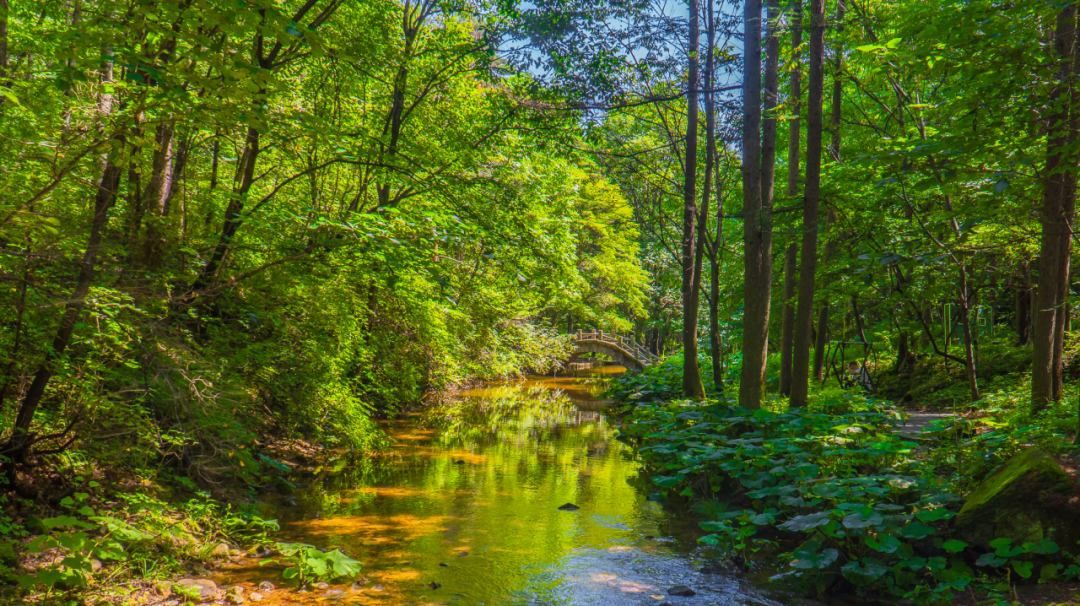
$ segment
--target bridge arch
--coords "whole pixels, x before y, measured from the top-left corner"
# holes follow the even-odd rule
[[[636,370],[641,370],[657,361],[657,357],[631,338],[612,333],[606,333],[602,331],[586,332],[579,331],[573,338],[575,349],[569,361],[571,363],[581,356],[587,354],[604,354],[629,369]]]

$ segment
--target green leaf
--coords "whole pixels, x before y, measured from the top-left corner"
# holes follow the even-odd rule
[[[976,562],[976,566],[989,566],[998,567],[1006,563],[1006,559],[998,557],[993,553],[987,553],[980,556]]]
[[[946,552],[951,553],[957,553],[964,550],[968,545],[965,541],[954,539],[946,542],[942,544],[942,548],[946,550]]]
[[[654,476],[652,479],[653,483],[664,488],[671,488],[679,484],[683,479],[683,477],[678,475],[674,476],[664,476]]]
[[[792,531],[808,531],[821,526],[828,524],[830,520],[830,514],[827,512],[820,512],[812,514],[795,517],[779,527]]]
[[[1026,561],[1012,560],[1011,564],[1013,568],[1023,579],[1031,578],[1034,565],[1034,562]]]
[[[908,538],[921,539],[936,533],[934,529],[920,522],[916,521],[906,524],[901,530],[901,535]]]
[[[818,551],[817,546],[812,546],[798,549],[793,552],[793,558],[790,563],[794,568],[801,569],[822,569],[827,567],[837,560],[839,556],[838,550],[831,548]]]

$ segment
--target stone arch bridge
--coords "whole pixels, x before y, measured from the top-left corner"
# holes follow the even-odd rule
[[[634,341],[632,337],[627,337],[601,331],[587,332],[580,331],[571,338],[576,348],[567,364],[567,367],[586,354],[605,354],[620,364],[631,370],[641,370],[658,361],[658,357]]]

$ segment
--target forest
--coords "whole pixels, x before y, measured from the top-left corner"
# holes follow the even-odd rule
[[[635,461],[633,490],[616,498],[695,522],[689,542],[711,564],[705,567],[776,591],[763,597],[776,603],[1080,604],[1080,325],[1072,276],[1073,223],[1080,180],[1080,11],[1070,0],[0,0],[0,602],[105,606],[107,604],[245,602],[243,583],[200,593],[222,559],[261,556],[298,590],[348,593],[355,604],[436,603],[396,593],[379,601],[326,582],[350,580],[381,559],[359,547],[278,541],[315,499],[304,487],[377,485],[381,461],[400,458],[401,422],[438,427],[456,466],[497,440],[572,445]],[[564,436],[545,438],[549,420],[573,417],[563,394],[473,408],[454,395],[540,376],[557,378],[581,358],[583,334],[630,344],[632,365],[592,394],[612,406],[582,444]],[[593,604],[579,596],[531,599],[487,597],[487,604]],[[429,594],[446,581],[421,574]],[[316,516],[328,521],[334,506],[321,501]]]

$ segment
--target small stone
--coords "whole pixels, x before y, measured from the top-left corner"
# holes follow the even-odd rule
[[[433,589],[438,589],[442,587],[441,583],[436,582],[432,581],[434,582],[431,582],[430,587]]]
[[[230,555],[230,548],[226,543],[222,543],[215,546],[209,555],[214,558],[228,558]]]
[[[255,553],[256,557],[268,557],[273,555],[274,551],[265,545],[261,545],[256,548]]]
[[[650,535],[646,535],[645,534],[644,539],[649,540],[654,540],[655,538],[654,536]]]
[[[259,583],[258,589],[263,592],[269,593],[274,591],[276,587],[272,582],[268,581],[263,581]]]
[[[463,460],[457,460],[453,462],[453,464],[458,465],[464,465],[466,462]]]
[[[565,511],[575,511],[581,508],[571,503],[567,503],[557,508],[557,509]]]
[[[327,590],[323,595],[323,598],[331,600],[340,600],[346,598],[346,590],[337,588]]]
[[[91,572],[96,573],[100,571],[102,567],[102,564],[100,560],[91,558],[90,562],[91,566]]]
[[[447,563],[443,562],[444,563],[440,563],[439,566],[443,567],[447,567],[451,566]]]
[[[370,588],[374,591],[384,591],[385,589],[384,585],[379,584],[375,584]]]
[[[331,586],[326,582],[317,582],[312,586],[316,589],[324,590],[329,588]]]
[[[351,589],[353,591],[360,591],[363,587],[369,583],[369,579],[366,577],[362,577],[352,584]]]
[[[246,601],[244,596],[236,594],[228,594],[226,597],[226,601],[230,604],[238,605],[242,604]]]
[[[456,553],[457,557],[465,557],[469,555],[469,552],[467,551],[461,551],[461,552]]]
[[[249,600],[253,602],[258,602],[263,600],[264,596],[260,593],[256,592],[252,592],[249,596]]]
[[[676,585],[668,590],[668,594],[674,596],[687,597],[691,597],[697,594],[695,591],[689,587],[685,585]]]

